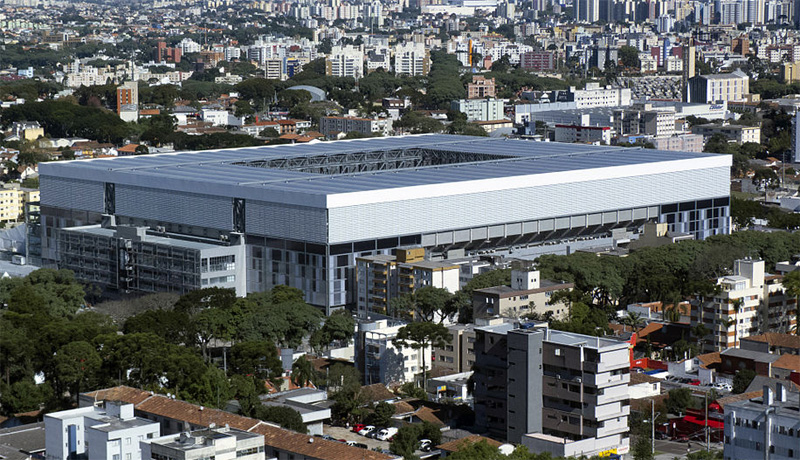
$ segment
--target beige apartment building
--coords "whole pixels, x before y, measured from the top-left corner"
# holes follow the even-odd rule
[[[691,303],[691,323],[693,327],[702,324],[711,331],[704,341],[704,351],[712,352],[738,347],[743,338],[768,332],[788,332],[796,322],[796,307],[795,300],[785,295],[780,275],[765,274],[765,264],[763,260],[742,259],[734,262],[734,275],[721,277],[717,280],[718,292],[707,297],[701,297]]]
[[[425,260],[425,248],[411,248],[409,249],[397,249],[396,256],[388,255],[379,255],[356,258],[357,271],[358,315],[364,317],[371,312],[390,314],[389,308],[392,299],[406,294],[410,294],[423,287],[430,286],[444,289],[454,293],[460,288],[460,266],[447,261],[433,261]]]
[[[24,218],[25,203],[35,202],[39,202],[39,189],[33,189],[21,188],[19,184],[15,183],[4,184],[0,190],[0,222],[9,222],[18,221]]]
[[[483,318],[496,316],[517,318],[534,313],[544,315],[550,312],[557,319],[568,313],[566,305],[560,302],[550,305],[550,299],[552,294],[560,290],[571,290],[575,284],[545,280],[540,280],[540,274],[538,270],[525,271],[521,270],[512,270],[511,286],[498,286],[475,290],[473,294],[473,313],[475,318]]]

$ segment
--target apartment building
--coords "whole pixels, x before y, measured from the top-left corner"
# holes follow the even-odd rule
[[[246,282],[245,247],[243,239],[224,241],[197,238],[193,239],[178,238],[173,234],[157,231],[149,231],[144,227],[91,225],[58,230],[56,237],[62,250],[59,259],[59,267],[73,271],[78,279],[96,284],[101,287],[131,292],[170,292],[183,293],[200,288],[215,287],[234,289],[239,297],[246,294]]]
[[[389,255],[379,255],[356,258],[356,276],[358,299],[357,304],[359,317],[366,317],[369,313],[392,314],[390,308],[392,299],[404,295],[413,293],[420,288],[430,286],[448,290],[455,293],[460,287],[460,266],[448,261],[426,261],[424,248],[410,248],[408,249],[398,249],[395,256]]]
[[[487,429],[489,433],[513,443],[521,443],[534,452],[548,452],[557,457],[625,454],[629,452],[628,421],[630,410],[628,389],[630,358],[627,342],[550,330],[545,323],[505,324],[476,328],[475,408],[477,425]]]
[[[351,132],[356,132],[367,135],[373,135],[377,134],[387,136],[391,133],[392,127],[392,120],[383,118],[369,118],[351,117],[331,116],[329,117],[321,117],[320,122],[320,132],[326,136],[330,137],[334,137],[340,134],[345,134]]]
[[[749,78],[746,73],[738,70],[731,73],[708,75],[699,75],[689,79],[689,102],[709,103],[720,101],[745,101],[749,92]]]
[[[705,351],[721,351],[725,349],[738,347],[742,338],[766,332],[787,332],[796,321],[796,309],[795,300],[786,296],[780,283],[781,276],[765,274],[764,260],[745,259],[734,261],[734,275],[721,277],[717,281],[719,291],[707,297],[701,296],[692,302],[691,311],[691,325],[704,324],[711,332],[705,339]]]
[[[472,82],[467,84],[467,89],[468,99],[477,99],[494,98],[496,95],[495,78],[486,78],[483,76],[477,75],[472,77]]]
[[[516,318],[534,313],[543,316],[551,313],[557,319],[568,313],[566,305],[561,302],[550,305],[550,299],[553,293],[562,290],[571,290],[575,284],[540,279],[540,272],[536,270],[512,270],[511,286],[499,286],[473,290],[473,314],[475,318],[484,318],[496,316]]]
[[[364,76],[364,65],[363,67],[364,55],[363,50],[359,47],[354,47],[350,45],[344,46],[334,46],[330,54],[326,59],[326,75],[338,77],[350,77],[358,79]]]
[[[38,121],[24,121],[20,122],[12,122],[10,129],[11,135],[19,138],[19,140],[26,141],[33,141],[45,135],[44,128],[40,125]]]
[[[137,460],[142,459],[141,442],[160,437],[160,423],[134,416],[134,405],[117,402],[108,402],[104,408],[92,406],[62,411],[48,414],[44,417],[45,429],[46,460],[71,460],[77,458],[87,458],[93,460]]]
[[[645,135],[659,138],[672,136],[675,132],[675,126],[676,116],[674,107],[661,107],[657,108],[650,104],[636,104],[628,109],[622,109],[613,111],[614,127],[617,134],[621,136],[634,136]]]
[[[448,374],[462,373],[472,371],[475,364],[476,356],[475,350],[476,334],[476,327],[490,326],[506,323],[513,323],[513,319],[501,317],[494,317],[490,318],[475,318],[474,323],[466,324],[453,324],[448,326],[448,330],[451,335],[451,340],[442,348],[435,347],[433,351],[434,361],[433,359],[432,367]]]
[[[739,144],[750,142],[757,143],[761,143],[761,126],[721,125],[710,123],[708,124],[696,125],[692,126],[692,133],[700,135],[707,139],[716,134],[722,134],[728,139]]]
[[[21,220],[24,216],[26,203],[39,202],[39,190],[35,189],[21,188],[19,183],[5,183],[0,190],[0,222],[13,222]]]
[[[553,70],[555,67],[555,53],[548,51],[530,51],[522,54],[520,60],[520,67],[527,70],[542,71]]]
[[[656,149],[661,150],[684,152],[702,152],[704,147],[704,136],[697,134],[679,134],[668,137],[655,138],[652,141]]]
[[[372,49],[367,52],[365,56],[366,58],[367,72],[372,72],[378,69],[382,69],[388,72],[392,70],[391,63],[391,53],[389,48],[383,47],[377,47],[379,48]]]
[[[118,87],[116,91],[117,101],[117,113],[119,116],[122,112],[123,106],[128,105],[134,105],[138,111],[138,83],[135,81],[130,81],[124,83]]]
[[[588,82],[583,90],[578,90],[574,87],[571,87],[567,94],[567,101],[575,101],[577,109],[600,107],[609,107],[626,106],[631,104],[632,97],[631,88],[625,88],[616,89],[609,87],[601,87],[599,83],[593,82]]]
[[[467,115],[467,121],[487,121],[500,120],[505,118],[504,107],[504,101],[501,99],[463,99],[459,100],[451,101],[451,110],[455,111],[459,111]]]
[[[428,371],[431,367],[431,346],[419,349],[396,347],[393,342],[399,330],[408,323],[402,321],[385,319],[375,321],[359,323],[355,344],[355,356],[356,366],[363,375],[365,384],[384,383],[384,384],[414,382],[416,375],[423,373],[423,365]],[[428,355],[423,363],[423,355]]]
[[[599,145],[610,145],[612,137],[614,132],[610,126],[588,126],[572,125],[556,124],[554,132],[556,142],[573,143],[581,143]]]
[[[396,74],[413,76],[426,75],[429,73],[431,64],[430,52],[424,44],[409,42],[401,45],[397,45],[395,48],[394,69]]]
[[[265,460],[264,435],[233,429],[229,427],[216,427],[169,435],[141,442],[142,459],[197,460]]]
[[[763,396],[725,404],[724,443],[723,459],[728,460],[763,458],[773,460],[788,460],[800,457],[800,396],[797,392],[790,393],[784,385],[779,383],[774,391],[768,386],[763,387]]]
[[[442,348],[436,347],[432,350],[433,359],[432,364],[432,368],[441,370],[443,374],[452,374],[466,372],[470,371],[475,363],[475,352],[474,348],[475,338],[475,324],[454,324],[447,327],[452,339]]]

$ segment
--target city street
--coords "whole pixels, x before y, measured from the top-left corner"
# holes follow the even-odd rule
[[[656,456],[656,460],[671,460],[675,458],[683,459],[686,458],[687,450],[687,443],[667,440],[655,440],[655,449],[658,454]],[[705,449],[705,445],[702,443],[692,441],[691,444],[691,452],[697,452]],[[721,443],[711,443],[711,450],[722,450],[723,447]]]

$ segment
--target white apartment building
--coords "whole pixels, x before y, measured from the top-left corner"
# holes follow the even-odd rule
[[[395,47],[394,69],[397,74],[412,75],[410,76],[426,75],[429,73],[431,64],[430,57],[430,51],[421,43],[408,42]]]
[[[585,108],[626,106],[631,104],[632,97],[630,88],[613,89],[609,87],[602,88],[599,83],[594,82],[586,83],[585,89],[578,91],[575,87],[571,87],[569,92],[572,94],[572,98],[576,104],[576,108],[580,109]]]
[[[225,110],[209,108],[202,108],[201,114],[203,121],[209,122],[213,124],[213,126],[242,126],[243,122],[243,118],[236,117]]]
[[[367,71],[371,72],[381,68],[387,71],[391,71],[391,53],[388,47],[377,47],[366,52],[366,61]]]
[[[599,145],[610,145],[613,134],[612,128],[608,126],[591,126],[569,125],[555,124],[555,141],[569,143],[583,143]]]
[[[350,77],[358,79],[364,76],[364,54],[362,48],[349,45],[343,46],[334,46],[330,54],[326,59],[326,75],[338,77]]]
[[[676,115],[674,107],[655,107],[651,104],[634,104],[631,108],[616,110],[613,113],[615,132],[621,136],[644,135],[655,137],[667,137],[672,136],[675,132],[675,125]]]
[[[451,102],[451,110],[458,111],[467,114],[467,121],[490,121],[501,120],[505,118],[504,107],[504,100],[500,99],[463,99]]]
[[[264,435],[224,427],[220,427],[169,435],[141,442],[141,460],[265,460],[265,455]]]
[[[190,38],[184,38],[178,43],[177,48],[181,49],[182,55],[186,55],[192,53],[199,53],[202,49],[201,45]]]
[[[720,101],[745,101],[749,91],[749,78],[747,74],[739,70],[730,73],[709,75],[699,75],[689,79],[689,94],[691,102],[708,103]]]
[[[413,382],[416,375],[422,373],[423,367],[423,355],[427,356],[424,365],[426,369],[430,370],[432,351],[430,346],[421,349],[403,348],[396,347],[392,342],[398,332],[407,323],[400,321],[383,319],[368,323],[360,323],[356,343],[356,365],[364,376],[364,384],[383,383],[398,383]]]
[[[104,408],[95,406],[78,408],[44,415],[45,427],[46,460],[67,460],[82,456],[92,460],[138,460],[142,458],[141,443],[160,436],[160,423],[136,417],[134,417],[134,405],[108,401]]]
[[[705,351],[721,351],[725,349],[738,347],[742,338],[766,332],[786,332],[793,322],[788,312],[793,308],[794,300],[784,295],[779,276],[765,274],[765,264],[763,260],[741,259],[734,262],[734,275],[724,276],[718,279],[719,292],[708,297],[700,297],[691,303],[691,325],[704,324],[711,332],[705,342]]]
[[[724,460],[752,459],[791,460],[800,457],[800,397],[797,393],[789,392],[783,384],[778,383],[774,392],[772,388],[765,386],[762,397],[725,404],[724,443]]]

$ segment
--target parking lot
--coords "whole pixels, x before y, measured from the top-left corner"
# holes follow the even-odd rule
[[[338,440],[343,439],[360,443],[366,444],[371,451],[373,448],[389,449],[389,442],[385,441],[381,441],[374,439],[358,435],[358,434],[351,431],[347,428],[328,425],[324,425],[323,430],[324,434],[329,435]]]

